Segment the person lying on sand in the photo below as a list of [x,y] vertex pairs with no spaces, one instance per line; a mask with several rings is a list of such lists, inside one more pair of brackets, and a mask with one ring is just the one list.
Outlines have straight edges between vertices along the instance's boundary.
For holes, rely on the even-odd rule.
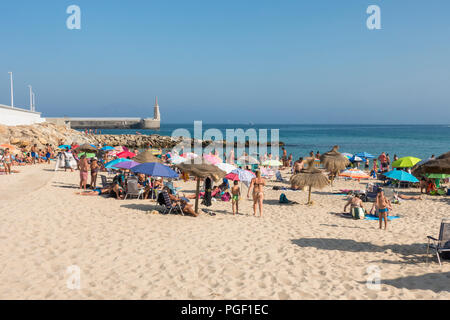
[[422,200],[422,197],[420,196],[411,196],[400,194],[395,194],[394,197],[397,201],[399,197],[399,199],[408,200]]
[[112,191],[113,191],[114,186],[109,186],[111,187],[101,188],[97,188],[91,191],[82,192],[78,192],[74,194],[85,196],[95,196],[109,193]]

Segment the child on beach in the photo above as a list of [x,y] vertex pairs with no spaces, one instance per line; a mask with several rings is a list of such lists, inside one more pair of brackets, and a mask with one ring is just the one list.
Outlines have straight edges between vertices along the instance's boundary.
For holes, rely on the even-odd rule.
[[234,181],[234,184],[232,188],[231,187],[232,199],[232,205],[233,215],[237,214],[235,213],[239,214],[238,209],[239,211],[238,206],[239,200],[241,193],[240,188],[238,185],[238,181]]

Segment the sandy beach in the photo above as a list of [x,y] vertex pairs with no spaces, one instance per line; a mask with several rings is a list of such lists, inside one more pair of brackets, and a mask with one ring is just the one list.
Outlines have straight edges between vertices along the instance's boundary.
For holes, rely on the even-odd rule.
[[[252,216],[251,202],[244,197],[241,203],[241,215],[232,216],[229,202],[213,202],[214,217],[203,213],[197,219],[189,216],[150,214],[157,205],[149,200],[118,200],[100,197],[84,197],[77,195],[78,172],[53,171],[53,164],[21,167],[21,173],[8,176],[1,176],[0,200],[0,258],[2,262],[0,272],[0,298],[5,299],[450,299],[450,263],[446,262],[440,268],[435,257],[426,265],[426,235],[438,236],[440,220],[448,215],[449,198],[425,196],[423,200],[404,201],[399,205],[395,205],[393,214],[402,216],[390,223],[387,231],[379,230],[377,221],[354,220],[340,216],[347,196],[329,194],[341,188],[360,188],[359,182],[339,180],[335,185],[313,193],[314,206],[306,206],[307,192],[284,191],[288,198],[300,204],[280,205],[278,201],[281,191],[272,190],[272,186],[282,183],[269,182],[266,191],[264,218]],[[81,272],[81,289],[68,289],[69,275],[67,267],[77,265]],[[378,289],[369,289],[367,284],[369,266],[377,266],[380,271],[381,284]],[[194,182],[178,183],[187,194],[194,191]]]

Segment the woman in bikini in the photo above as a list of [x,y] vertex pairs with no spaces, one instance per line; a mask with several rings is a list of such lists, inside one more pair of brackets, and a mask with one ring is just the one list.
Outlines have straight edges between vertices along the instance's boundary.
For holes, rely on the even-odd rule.
[[97,158],[93,158],[91,164],[90,163],[91,175],[91,186],[94,190],[96,188],[96,184],[98,172],[100,168]]
[[248,189],[248,192],[247,197],[249,198],[250,191],[253,187],[253,194],[252,192],[253,200],[253,208],[254,214],[256,217],[256,208],[258,203],[259,207],[260,217],[262,217],[264,193],[263,189],[266,184],[266,180],[265,179],[261,177],[261,173],[258,169],[258,171],[256,171],[256,177],[252,179],[250,186]]
[[10,153],[9,148],[6,148],[4,153],[2,159],[4,166],[5,170],[5,174],[11,174],[11,170],[12,158]]

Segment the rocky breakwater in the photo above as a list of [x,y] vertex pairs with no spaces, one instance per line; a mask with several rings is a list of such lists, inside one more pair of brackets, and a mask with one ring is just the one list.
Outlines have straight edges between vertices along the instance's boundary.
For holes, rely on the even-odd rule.
[[[221,145],[225,148],[228,144],[223,141],[213,141],[207,140],[201,141],[185,138],[175,138],[168,136],[161,136],[156,134],[150,135],[133,135],[129,134],[117,135],[93,135],[71,129],[66,126],[60,126],[49,123],[17,126],[4,126],[0,125],[0,144],[7,143],[29,150],[32,145],[36,144],[38,148],[43,149],[47,143],[55,147],[61,144],[80,144],[87,143],[96,145],[121,146],[125,146],[131,148],[147,148],[149,147],[170,149],[180,144],[193,147],[196,142],[201,143],[203,147],[207,147],[213,143],[216,147]],[[256,143],[246,141],[243,145],[236,142],[232,143],[236,147],[246,146],[247,148],[250,144],[259,145]],[[283,146],[282,141],[278,145]]]
[[78,131],[69,128],[65,126],[60,126],[48,123],[42,123],[42,124],[11,126],[6,126],[0,125],[0,144],[4,143],[8,143],[17,147],[29,150],[32,145],[36,144],[38,148],[42,149],[47,143],[55,147],[62,143],[67,144],[76,143],[80,144],[85,143],[91,143],[91,138]]

